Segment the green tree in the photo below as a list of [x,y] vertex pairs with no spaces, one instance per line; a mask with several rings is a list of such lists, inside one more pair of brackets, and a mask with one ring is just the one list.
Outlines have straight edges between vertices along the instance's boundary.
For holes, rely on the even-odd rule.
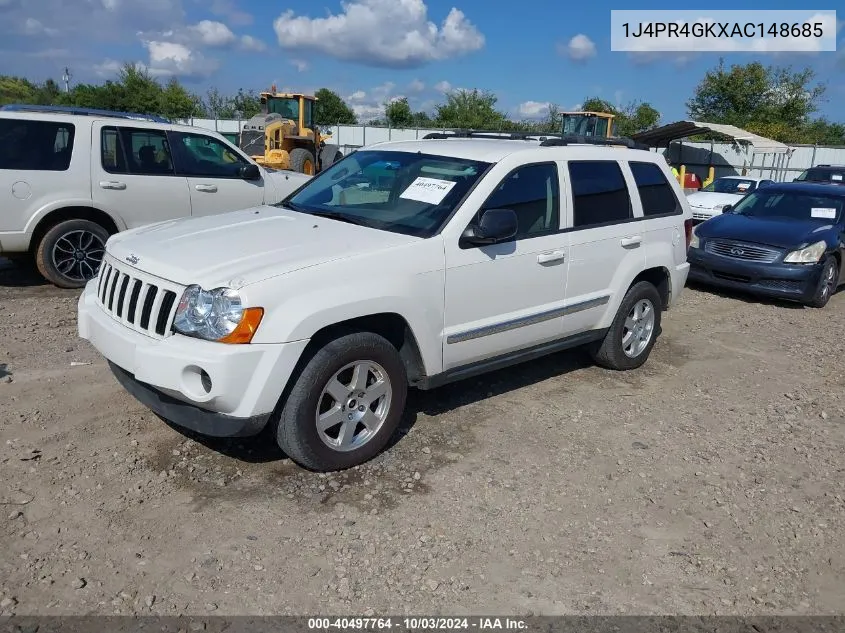
[[625,137],[656,127],[660,120],[660,113],[650,103],[634,101],[620,108],[615,107],[607,101],[596,97],[590,97],[585,100],[580,108],[584,111],[609,113],[615,115],[617,135]]
[[235,107],[232,98],[222,94],[215,86],[208,89],[203,102],[205,109],[210,117],[217,119],[235,119]]
[[232,105],[237,112],[240,112],[241,118],[248,119],[260,113],[261,109],[260,96],[251,90],[247,91],[239,89],[238,93],[232,100]]
[[171,78],[161,92],[160,97],[160,105],[158,113],[166,117],[174,119],[187,119],[197,114],[197,101],[194,96],[185,89],[175,78]]
[[435,122],[439,126],[454,128],[484,130],[499,130],[508,128],[510,123],[504,113],[496,110],[497,97],[491,92],[475,90],[461,90],[449,93],[446,98],[446,102],[436,106]]
[[707,72],[696,88],[693,97],[686,102],[690,118],[705,122],[727,124],[754,131],[766,128],[782,134],[791,129],[801,128],[810,122],[810,116],[817,111],[826,88],[823,84],[812,85],[816,73],[809,68],[794,73],[790,68],[764,66],[759,62],[726,67],[721,59],[717,67]]
[[401,97],[385,104],[385,117],[388,123],[391,127],[406,128],[411,127],[414,122],[414,115],[406,97]]
[[316,104],[316,110],[314,118],[316,125],[324,126],[357,124],[358,120],[355,114],[352,110],[343,100],[338,94],[326,88],[321,88],[315,94],[318,100]]
[[32,104],[37,91],[37,87],[25,78],[10,76],[0,76],[0,105],[19,103]]
[[427,112],[423,111],[419,111],[412,114],[412,126],[419,128],[425,128],[432,127],[434,123],[431,117]]
[[118,83],[122,89],[123,95],[123,106],[118,109],[146,114],[161,114],[162,100],[162,87],[150,74],[147,70],[132,63],[125,63],[118,74]]

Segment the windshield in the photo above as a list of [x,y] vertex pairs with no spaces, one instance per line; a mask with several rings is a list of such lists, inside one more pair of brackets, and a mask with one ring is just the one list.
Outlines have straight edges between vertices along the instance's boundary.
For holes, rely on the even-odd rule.
[[815,195],[802,192],[777,192],[761,189],[742,199],[733,209],[733,213],[750,217],[772,218],[805,221],[809,220],[827,224],[836,224],[841,219],[845,198],[833,196]]
[[297,122],[299,115],[299,103],[298,99],[292,98],[269,98],[264,104],[265,113],[274,113],[282,115],[285,119],[291,119]]
[[734,194],[741,195],[752,192],[756,189],[756,182],[752,180],[733,178],[720,178],[715,180],[699,191],[708,192]]
[[490,164],[475,161],[410,152],[365,150],[352,153],[317,176],[290,198],[277,205],[301,212],[328,216],[373,228],[427,238],[437,232],[459,202],[476,182]]
[[794,180],[799,181],[826,182],[835,182],[839,184],[845,184],[845,168],[839,170],[812,168],[805,171]]

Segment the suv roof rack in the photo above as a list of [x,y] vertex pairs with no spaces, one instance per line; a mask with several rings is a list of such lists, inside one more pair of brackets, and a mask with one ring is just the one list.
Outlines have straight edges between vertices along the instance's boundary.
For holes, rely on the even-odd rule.
[[433,132],[424,136],[422,140],[431,139],[470,138],[479,138],[499,140],[538,140],[542,141],[550,137],[561,136],[556,134],[540,134],[517,132],[500,132],[465,130],[455,130],[447,132]]
[[833,168],[841,168],[845,167],[845,164],[818,164],[814,166],[816,167]]
[[8,111],[63,114],[68,114],[82,116],[98,116],[147,121],[161,123],[171,123],[170,119],[154,115],[136,113],[94,109],[70,106],[54,106],[18,104],[10,104],[0,107],[0,111]]
[[621,145],[631,149],[650,150],[649,146],[645,144],[637,142],[632,139],[625,137],[615,137],[611,138],[597,137],[591,137],[580,135],[568,135],[555,138],[549,138],[541,142],[541,146],[562,146],[580,144],[607,146],[617,146]]

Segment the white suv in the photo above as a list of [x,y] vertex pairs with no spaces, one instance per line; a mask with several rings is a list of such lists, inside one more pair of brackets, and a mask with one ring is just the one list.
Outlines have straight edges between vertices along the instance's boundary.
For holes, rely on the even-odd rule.
[[503,139],[466,137],[381,143],[348,155],[279,204],[210,217],[172,221],[115,235],[109,240],[102,274],[88,284],[78,303],[78,332],[107,358],[119,382],[142,403],[175,424],[212,436],[255,435],[270,421],[280,447],[302,467],[324,471],[348,468],[372,458],[385,446],[403,414],[408,387],[429,388],[575,346],[586,345],[600,365],[623,371],[644,364],[660,332],[661,314],[680,296],[688,275],[687,252],[693,220],[684,196],[661,155],[647,151],[567,143],[566,139]]
[[53,284],[67,288],[80,288],[97,274],[108,237],[117,232],[164,220],[188,216],[202,216],[278,202],[311,177],[293,172],[276,172],[262,168],[219,134],[188,126],[174,125],[156,117],[74,108],[19,106],[6,106],[0,110],[0,256],[33,256],[40,273]]

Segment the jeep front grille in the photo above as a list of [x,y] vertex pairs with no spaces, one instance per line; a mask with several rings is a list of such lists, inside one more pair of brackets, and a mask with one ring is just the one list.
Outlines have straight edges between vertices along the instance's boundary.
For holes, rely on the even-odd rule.
[[181,290],[178,286],[129,268],[120,267],[112,258],[107,258],[100,270],[98,282],[98,301],[103,310],[113,318],[130,328],[145,335],[160,339],[171,335],[171,328]]
[[705,244],[705,251],[712,254],[724,257],[746,261],[761,263],[772,263],[778,259],[781,253],[780,250],[756,244],[720,239],[708,239]]

